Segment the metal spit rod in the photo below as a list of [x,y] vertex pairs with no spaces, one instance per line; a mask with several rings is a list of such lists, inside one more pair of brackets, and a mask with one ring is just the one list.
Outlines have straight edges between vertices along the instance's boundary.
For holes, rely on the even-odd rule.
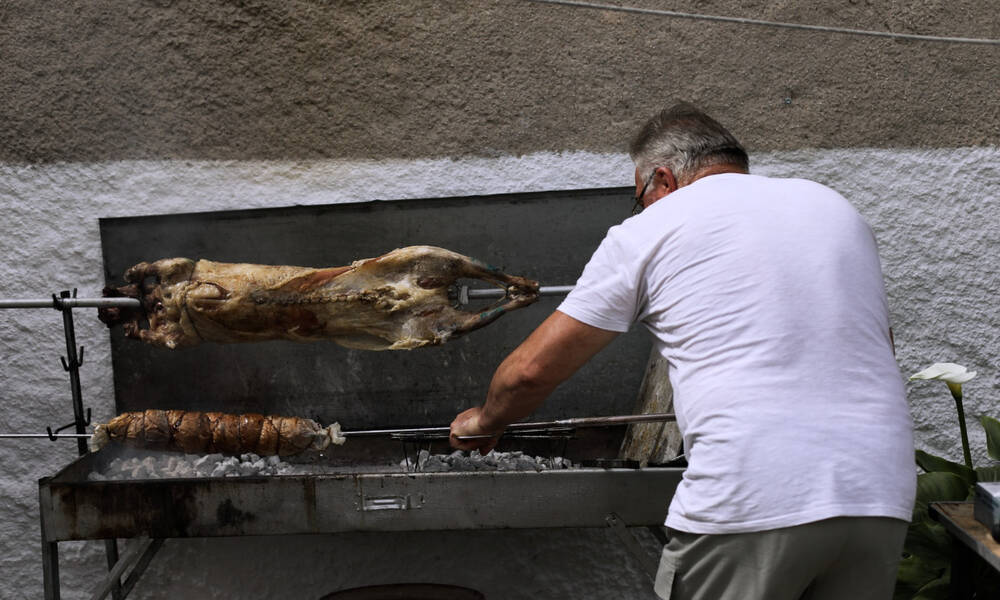
[[[507,294],[505,290],[498,288],[474,289],[470,289],[466,286],[462,286],[470,299],[477,298],[492,298],[501,297]],[[573,290],[574,286],[568,285],[563,286],[541,286],[539,289],[539,295],[545,296],[550,295],[564,295]]]
[[[500,298],[504,297],[507,292],[501,288],[493,288],[471,289],[468,286],[464,285],[457,288],[457,298],[460,304],[467,304],[472,300],[477,299]],[[539,296],[565,295],[572,291],[575,286],[569,285],[563,285],[559,286],[541,286],[539,289]]]
[[54,297],[46,299],[0,299],[0,309],[9,308],[54,308],[59,309],[81,307],[96,307],[100,308],[109,307],[140,308],[141,304],[138,299],[130,298],[84,298],[62,297]]
[[[49,438],[50,434],[46,433],[0,433],[0,438]],[[89,438],[92,434],[88,433],[68,434],[58,433],[54,433],[50,436],[53,438]]]
[[[51,298],[15,299],[0,299],[0,309],[11,308],[52,308],[61,309],[66,308],[87,307],[108,308],[112,307],[133,308],[141,308],[140,300],[133,298],[67,298],[55,297]],[[506,296],[506,290],[499,288],[471,289],[467,286],[459,286],[459,300],[464,304],[473,299],[498,298]],[[561,286],[540,286],[539,295],[544,296],[568,294],[575,286],[569,285]]]
[[[112,307],[133,308],[141,308],[140,300],[132,298],[56,298],[24,299],[0,299],[0,309],[11,308],[52,308],[61,309],[66,308],[87,307],[108,308]],[[460,303],[466,304],[473,299],[501,298],[506,295],[506,290],[499,288],[471,289],[467,286],[460,286],[458,291]],[[562,286],[540,286],[539,295],[544,296],[568,294],[575,287],[570,285]]]

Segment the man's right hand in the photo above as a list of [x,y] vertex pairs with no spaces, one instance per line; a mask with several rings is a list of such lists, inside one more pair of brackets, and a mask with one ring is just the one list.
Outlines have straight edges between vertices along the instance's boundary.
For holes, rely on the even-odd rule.
[[[452,447],[466,451],[479,450],[481,454],[486,454],[496,446],[503,431],[488,430],[481,425],[482,407],[474,407],[464,411],[455,417],[450,426],[450,436],[449,441]],[[477,438],[466,440],[459,440],[456,436],[475,435],[489,435],[494,434],[490,437]]]

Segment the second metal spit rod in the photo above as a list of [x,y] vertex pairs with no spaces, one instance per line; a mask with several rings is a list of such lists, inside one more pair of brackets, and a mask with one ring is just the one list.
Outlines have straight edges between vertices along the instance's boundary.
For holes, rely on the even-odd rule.
[[[600,427],[638,423],[676,421],[674,413],[649,413],[651,414],[596,417],[583,417],[541,422],[514,423],[507,426],[504,433],[511,433],[542,430],[553,430],[564,431],[568,429],[591,427]],[[384,435],[405,437],[447,437],[450,432],[449,426],[437,427],[359,430],[341,432],[346,437],[380,436]],[[458,436],[459,440],[495,437],[491,435],[477,435],[475,436]]]
[[[505,428],[505,432],[518,432],[544,430],[564,431],[568,429],[610,426],[639,423],[676,421],[674,413],[649,413],[651,414],[615,416],[570,418],[551,421],[514,423]],[[380,429],[341,431],[342,435],[346,437],[406,436],[435,436],[447,437],[451,429],[445,425],[439,427]],[[0,433],[0,438],[47,438],[50,434],[42,433]],[[53,437],[76,438],[86,438],[93,434],[53,434]],[[458,436],[458,439],[472,439],[494,437],[487,435],[477,436]]]

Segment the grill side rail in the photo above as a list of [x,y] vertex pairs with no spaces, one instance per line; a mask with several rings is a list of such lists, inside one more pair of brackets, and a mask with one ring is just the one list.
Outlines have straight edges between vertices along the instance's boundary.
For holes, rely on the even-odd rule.
[[607,527],[606,516],[614,512],[629,526],[661,525],[683,470],[678,468],[647,468],[639,469],[582,469],[536,472],[473,472],[327,475],[115,481],[67,481],[46,477],[39,482],[43,542],[136,537],[170,538],[348,532],[570,527]]

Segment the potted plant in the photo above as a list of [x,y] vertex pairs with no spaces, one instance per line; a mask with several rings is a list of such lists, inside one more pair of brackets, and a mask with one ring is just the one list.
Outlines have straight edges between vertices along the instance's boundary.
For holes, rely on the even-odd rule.
[[[962,444],[964,464],[953,462],[920,450],[916,450],[916,464],[923,472],[918,475],[915,507],[904,546],[903,558],[900,564],[894,600],[944,600],[948,599],[951,575],[952,541],[945,528],[930,517],[928,507],[931,502],[971,500],[976,481],[1000,481],[1000,466],[992,465],[977,468],[973,466],[964,414],[962,384],[974,378],[976,374],[955,363],[938,363],[911,376],[910,380],[939,380],[946,383],[955,402]],[[975,573],[977,599],[996,598],[1000,585],[1000,577],[988,566],[981,564]],[[985,431],[988,455],[995,461],[1000,461],[1000,420],[985,415],[980,417],[980,422]]]

